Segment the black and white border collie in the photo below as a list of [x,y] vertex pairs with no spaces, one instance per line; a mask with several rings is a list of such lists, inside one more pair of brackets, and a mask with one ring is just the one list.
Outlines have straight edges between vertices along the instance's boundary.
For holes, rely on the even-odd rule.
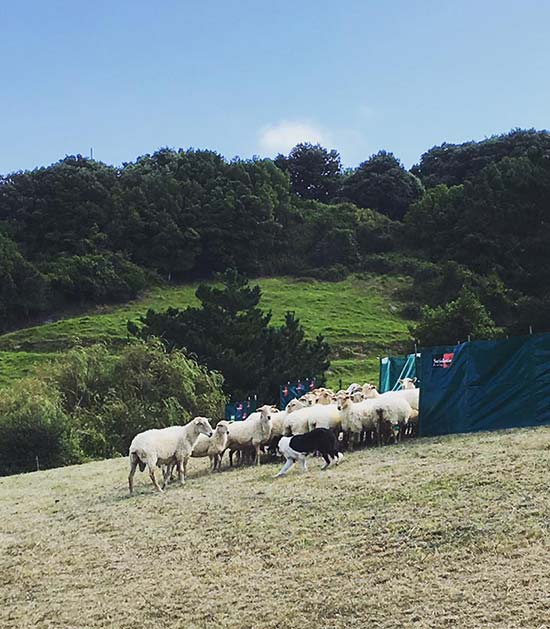
[[336,437],[333,431],[325,428],[317,428],[309,432],[291,437],[282,437],[279,442],[278,448],[282,455],[286,458],[286,462],[280,471],[275,477],[284,477],[297,460],[301,463],[303,473],[307,470],[306,455],[319,452],[326,462],[321,469],[325,469],[334,463],[338,465],[343,455],[338,450]]

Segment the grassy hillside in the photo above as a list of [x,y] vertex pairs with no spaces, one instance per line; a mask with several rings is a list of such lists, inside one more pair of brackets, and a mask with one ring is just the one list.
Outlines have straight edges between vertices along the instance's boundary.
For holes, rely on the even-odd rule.
[[[310,335],[324,334],[333,346],[334,356],[329,382],[336,386],[340,377],[345,381],[376,379],[378,371],[377,356],[392,351],[411,350],[406,320],[400,315],[399,290],[406,282],[405,278],[387,276],[365,275],[360,277],[352,276],[341,282],[322,282],[309,279],[283,278],[269,278],[257,280],[263,290],[262,307],[272,310],[274,323],[282,322],[286,310],[295,310]],[[156,288],[147,293],[143,298],[120,307],[99,309],[85,315],[64,319],[0,336],[0,386],[29,371],[33,364],[42,363],[78,343],[88,344],[101,341],[115,347],[127,341],[126,323],[130,319],[135,319],[149,308],[164,309],[170,306],[183,308],[196,302],[193,284],[180,287]]]
[[272,479],[280,465],[271,464],[208,475],[204,460],[192,459],[186,487],[172,486],[162,495],[153,493],[147,474],[137,474],[137,494],[129,499],[126,485],[127,461],[118,459],[0,479],[0,499],[3,514],[0,526],[0,627],[186,627],[265,628],[464,627],[545,627],[549,621],[550,557],[548,470],[550,463],[550,427],[535,429],[421,440],[348,454],[340,466],[323,473],[314,459],[306,476],[293,469],[286,479]]

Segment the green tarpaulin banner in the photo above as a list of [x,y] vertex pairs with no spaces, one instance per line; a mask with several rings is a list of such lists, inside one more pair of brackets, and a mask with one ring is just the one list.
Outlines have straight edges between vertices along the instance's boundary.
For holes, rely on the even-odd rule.
[[420,367],[419,362],[420,358],[420,354],[412,354],[405,356],[394,356],[381,358],[380,362],[379,381],[379,391],[382,393],[394,390],[399,390],[401,387],[399,380],[405,378],[415,378],[420,379]]
[[540,334],[493,341],[476,341],[453,346],[425,348],[421,349],[420,435],[425,436],[550,424],[550,334]]

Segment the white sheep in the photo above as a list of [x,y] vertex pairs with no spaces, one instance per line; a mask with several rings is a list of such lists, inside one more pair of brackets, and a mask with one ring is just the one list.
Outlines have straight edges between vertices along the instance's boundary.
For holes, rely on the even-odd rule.
[[416,409],[412,409],[411,415],[405,428],[405,434],[410,437],[415,437],[418,433],[418,427],[419,413]]
[[283,436],[290,436],[304,433],[308,431],[308,417],[313,406],[307,406],[305,407],[294,410],[290,413],[287,412],[283,422]]
[[374,385],[365,384],[363,387],[363,392],[365,399],[374,399],[383,397],[384,396],[404,398],[414,410],[419,411],[419,396],[420,390],[416,388],[410,389],[402,389],[398,391],[390,391],[380,394]]
[[[130,494],[133,494],[133,478],[138,464],[141,472],[147,467],[154,486],[160,493],[167,484],[174,466],[177,465],[179,481],[183,484],[185,479],[187,462],[192,452],[198,438],[202,434],[210,437],[213,431],[208,418],[202,417],[196,417],[184,426],[176,426],[160,429],[151,429],[138,434],[133,439],[129,450],[130,470],[128,480]],[[156,465],[166,465],[164,476],[163,489],[159,485],[155,475]]]
[[380,443],[380,432],[378,406],[374,400],[364,400],[360,402],[353,402],[349,394],[344,393],[337,396],[337,408],[342,413],[341,418],[341,424],[345,439],[345,441],[349,443],[352,437],[358,442],[362,431],[374,432],[379,445]]
[[289,411],[288,410],[282,411],[278,411],[277,409],[273,409],[273,412],[271,416],[271,438],[277,438],[283,436],[284,421]]
[[314,430],[316,428],[325,428],[333,430],[337,435],[340,433],[342,420],[341,413],[338,409],[336,403],[332,402],[331,404],[322,404],[311,409],[309,409],[308,422],[308,431]]
[[229,424],[229,431],[227,444],[227,448],[230,452],[230,464],[232,464],[232,458],[233,452],[246,450],[248,448],[254,448],[256,463],[260,465],[260,450],[262,446],[268,444],[271,436],[271,417],[275,414],[271,406],[265,405],[258,409],[243,421],[234,422]]
[[363,400],[362,402],[354,403],[349,395],[345,396],[340,395],[338,399],[338,408],[343,412],[342,419],[342,429],[348,436],[360,434],[363,430],[374,432],[379,446],[381,442],[381,433],[392,432],[398,442],[413,412],[409,403],[401,396],[388,396],[382,395],[378,397]]
[[388,435],[393,435],[395,441],[399,442],[402,436],[406,431],[413,414],[417,415],[417,411],[413,410],[410,404],[404,396],[396,395],[382,395],[372,400],[376,405],[378,410],[380,431]]
[[299,400],[305,403],[306,405],[311,406],[316,403],[317,398],[316,394],[312,392],[308,392],[299,398]]
[[334,392],[328,389],[320,389],[316,394],[317,398],[316,399],[316,404],[323,405],[329,405],[334,403]]
[[332,428],[335,432],[339,432],[340,428],[340,415],[334,403],[329,404],[317,404],[296,410],[286,416],[283,423],[283,436],[289,436],[303,434],[317,427]]
[[308,406],[307,402],[297,398],[293,398],[287,405],[285,409],[285,410],[287,414],[292,412],[300,408],[304,408],[304,407]]
[[229,429],[229,423],[223,420],[218,422],[212,436],[208,437],[203,434],[199,435],[190,457],[196,458],[209,456],[210,460],[212,472],[220,470],[222,457],[227,445]]

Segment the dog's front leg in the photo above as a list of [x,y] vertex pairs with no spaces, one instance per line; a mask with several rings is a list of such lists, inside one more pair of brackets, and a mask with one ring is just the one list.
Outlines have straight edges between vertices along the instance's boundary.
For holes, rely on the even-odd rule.
[[278,474],[274,476],[275,478],[285,476],[295,462],[293,459],[287,459],[284,465]]

